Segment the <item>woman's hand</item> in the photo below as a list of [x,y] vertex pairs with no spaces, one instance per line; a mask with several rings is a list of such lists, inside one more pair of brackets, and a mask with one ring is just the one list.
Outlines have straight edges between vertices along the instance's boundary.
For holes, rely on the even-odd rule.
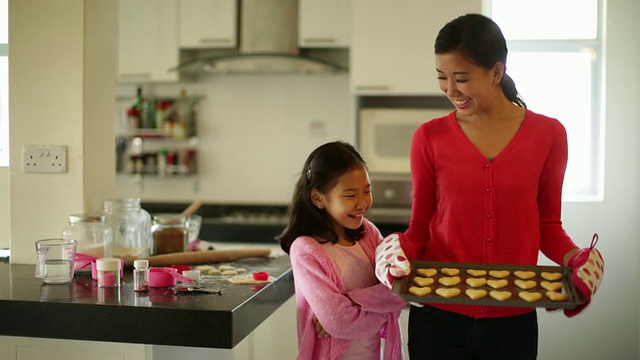
[[330,337],[330,334],[324,329],[319,321],[315,315],[314,315],[312,320],[315,325],[315,328],[319,338],[326,338]]

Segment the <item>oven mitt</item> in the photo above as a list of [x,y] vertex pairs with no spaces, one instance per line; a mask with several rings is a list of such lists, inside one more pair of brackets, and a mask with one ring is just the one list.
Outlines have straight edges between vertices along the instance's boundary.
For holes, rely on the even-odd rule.
[[598,241],[598,235],[594,233],[590,247],[582,249],[569,259],[568,265],[572,270],[572,280],[576,289],[585,297],[585,303],[573,309],[565,309],[564,314],[568,317],[572,317],[582,312],[589,304],[593,295],[596,293],[601,283],[604,270],[604,261],[599,251],[595,247]]
[[383,239],[376,249],[376,266],[375,270],[376,276],[380,282],[391,289],[395,278],[403,277],[410,274],[410,264],[403,251],[400,242],[400,238],[398,234],[394,233]]

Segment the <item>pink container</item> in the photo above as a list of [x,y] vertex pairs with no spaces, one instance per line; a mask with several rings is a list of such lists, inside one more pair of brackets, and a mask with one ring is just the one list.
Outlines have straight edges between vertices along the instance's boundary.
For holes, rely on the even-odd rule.
[[176,278],[170,274],[173,273],[178,273],[177,269],[173,268],[165,267],[158,268],[153,268],[149,269],[149,287],[168,287],[175,286],[177,282]]
[[[97,281],[98,279],[96,265],[96,261],[97,259],[91,261],[91,271],[92,279]],[[120,278],[122,279],[124,276],[124,259],[121,259]]]

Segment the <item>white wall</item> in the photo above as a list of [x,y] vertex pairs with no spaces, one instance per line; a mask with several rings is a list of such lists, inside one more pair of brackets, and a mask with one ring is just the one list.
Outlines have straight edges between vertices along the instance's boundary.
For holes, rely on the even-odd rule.
[[[124,197],[139,197],[147,201],[163,200],[192,202],[195,198],[212,203],[286,204],[292,196],[292,189],[307,156],[314,148],[323,143],[335,140],[355,141],[355,118],[352,113],[353,98],[349,93],[348,74],[317,75],[238,75],[205,77],[198,82],[178,85],[146,86],[145,91],[161,96],[177,96],[183,87],[191,94],[206,97],[200,104],[200,112],[197,125],[200,142],[198,154],[199,173],[196,179],[175,179],[144,177],[141,184],[135,176],[118,176],[118,195]],[[119,85],[116,90],[120,96],[133,96],[136,91],[135,85]],[[311,125],[315,122],[324,122],[324,132],[311,131]]]

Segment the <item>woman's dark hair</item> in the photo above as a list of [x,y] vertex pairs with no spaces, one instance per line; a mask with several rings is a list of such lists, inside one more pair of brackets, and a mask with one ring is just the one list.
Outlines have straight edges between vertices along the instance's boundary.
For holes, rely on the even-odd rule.
[[506,97],[512,102],[521,107],[526,108],[526,104],[518,92],[512,78],[506,74],[507,47],[505,39],[499,26],[490,18],[477,14],[466,14],[455,19],[446,24],[439,32],[436,38],[434,48],[436,54],[442,54],[457,51],[470,61],[486,69],[490,69],[498,62],[502,62],[505,67],[505,72],[501,82],[502,89]]
[[[300,236],[312,236],[319,242],[324,243],[328,242],[335,243],[339,240],[333,225],[330,216],[325,209],[320,209],[311,202],[311,193],[314,188],[321,193],[326,194],[337,184],[338,178],[351,170],[361,167],[366,167],[366,163],[356,149],[346,142],[337,141],[324,144],[317,148],[310,154],[305,163],[299,179],[296,185],[291,203],[288,209],[289,224],[280,235],[276,237],[284,251],[288,254],[293,241]],[[356,241],[363,237],[364,231],[364,225],[354,230],[346,228],[344,233],[349,239]]]

